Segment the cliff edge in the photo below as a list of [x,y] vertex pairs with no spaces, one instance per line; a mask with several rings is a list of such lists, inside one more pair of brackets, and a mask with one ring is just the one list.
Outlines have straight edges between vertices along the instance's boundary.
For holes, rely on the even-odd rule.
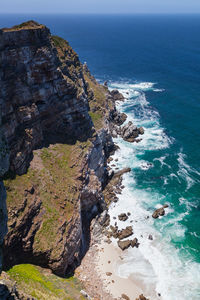
[[[59,37],[51,35],[48,28],[33,21],[29,21],[20,25],[0,30],[0,100],[2,111],[2,118],[1,131],[8,146],[9,162],[9,171],[4,178],[4,182],[7,193],[8,219],[8,233],[5,240],[4,262],[5,268],[21,263],[31,263],[52,269],[54,273],[63,276],[74,268],[87,249],[89,225],[91,218],[106,208],[103,193],[108,174],[106,161],[114,146],[110,133],[109,124],[110,113],[114,106],[114,100],[107,87],[99,85],[90,73],[86,65],[81,64],[77,55],[66,41]],[[5,193],[1,193],[3,199],[0,203],[5,203]]]

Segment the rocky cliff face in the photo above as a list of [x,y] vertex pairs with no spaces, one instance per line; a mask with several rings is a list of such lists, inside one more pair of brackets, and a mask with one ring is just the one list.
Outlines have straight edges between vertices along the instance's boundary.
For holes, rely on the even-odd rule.
[[29,163],[32,158],[32,151],[42,144],[44,141],[51,142],[66,141],[72,138],[77,138],[83,135],[86,130],[85,128],[91,126],[90,119],[88,113],[88,106],[85,83],[83,77],[81,65],[77,55],[65,41],[57,37],[51,37],[49,30],[45,26],[32,22],[28,22],[20,26],[9,29],[4,29],[0,31],[0,100],[2,104],[2,129],[8,142],[10,149],[10,166],[11,170],[18,174],[23,174],[27,169]]
[[1,101],[0,103],[0,272],[1,274],[2,266],[2,247],[4,238],[7,232],[7,217],[6,198],[6,193],[3,182],[1,180],[2,177],[8,169],[9,167],[9,152],[1,127],[2,120],[1,115],[2,114],[1,107]]
[[[88,225],[92,216],[106,208],[102,191],[107,179],[106,160],[114,145],[109,130],[110,109],[114,110],[114,99],[106,87],[99,85],[91,75],[86,66],[82,66],[77,55],[66,41],[58,37],[52,37],[48,29],[44,26],[31,21],[9,29],[0,30],[0,102],[2,106],[2,122],[1,129],[8,144],[10,155],[10,171],[4,182],[7,191],[8,219],[8,232],[5,242],[5,267],[21,263],[31,263],[50,268],[57,274],[63,275],[74,267],[84,253]],[[1,203],[5,203],[5,192],[1,196]]]

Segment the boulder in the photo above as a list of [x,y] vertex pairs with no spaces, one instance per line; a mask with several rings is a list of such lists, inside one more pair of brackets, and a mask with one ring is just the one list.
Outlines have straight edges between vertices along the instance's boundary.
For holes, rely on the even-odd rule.
[[168,204],[164,204],[163,207],[164,208],[168,208],[170,206]]
[[126,294],[122,294],[121,297],[122,298],[126,300],[130,300],[130,299]]
[[161,208],[155,210],[153,214],[152,213],[152,217],[156,219],[160,216],[164,216],[165,214],[164,206],[163,208],[162,206]]
[[144,134],[144,129],[142,127],[138,128],[130,121],[126,124],[125,124],[121,130],[121,135],[124,140],[130,142],[138,142],[142,139],[137,139],[140,134]]
[[128,116],[124,113],[121,113],[115,109],[111,111],[110,114],[110,121],[112,121],[112,123],[118,126],[120,126],[126,121],[127,117]]
[[133,231],[132,226],[127,226],[126,228],[119,231],[117,236],[119,239],[120,240],[121,240],[130,236],[133,235]]
[[112,99],[113,97],[114,101],[124,101],[124,96],[116,89],[115,89],[111,91]]
[[143,127],[139,127],[138,130],[139,134],[143,135],[144,133],[144,128]]
[[132,241],[131,240],[121,241],[119,239],[118,244],[119,248],[124,251],[124,250],[129,248],[131,245]]
[[136,238],[134,238],[131,243],[132,248],[136,247],[137,249],[139,246],[138,239]]
[[118,219],[121,221],[126,221],[128,219],[128,215],[125,213],[120,213],[122,214],[118,215]]

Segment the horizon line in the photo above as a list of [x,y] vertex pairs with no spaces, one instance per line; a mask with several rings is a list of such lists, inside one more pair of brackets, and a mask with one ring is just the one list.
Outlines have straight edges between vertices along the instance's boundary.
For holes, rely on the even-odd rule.
[[200,15],[200,12],[131,12],[133,13],[127,12],[128,13],[122,12],[124,13],[116,12],[111,12],[107,13],[101,12],[103,13],[95,12],[72,12],[31,12],[0,12],[0,15],[23,15],[30,14],[35,15],[33,14],[42,15]]

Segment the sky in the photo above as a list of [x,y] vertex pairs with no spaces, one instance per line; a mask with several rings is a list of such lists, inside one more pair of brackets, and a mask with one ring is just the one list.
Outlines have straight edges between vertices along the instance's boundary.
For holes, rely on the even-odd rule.
[[200,13],[200,0],[0,0],[0,13],[85,13],[133,13],[131,14],[138,13]]

